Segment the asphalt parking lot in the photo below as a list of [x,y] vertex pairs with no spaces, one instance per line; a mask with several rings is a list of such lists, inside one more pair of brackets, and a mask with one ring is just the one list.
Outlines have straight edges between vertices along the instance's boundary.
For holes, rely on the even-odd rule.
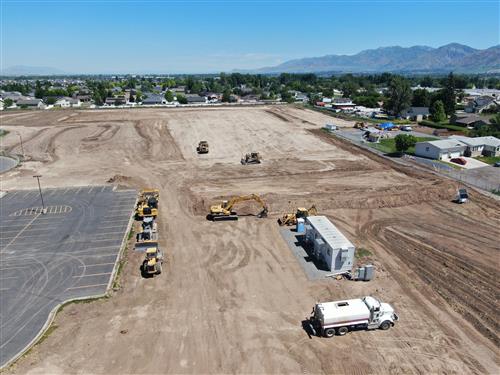
[[133,190],[114,191],[112,186],[95,186],[43,190],[44,203],[47,210],[46,214],[42,213],[40,196],[38,190],[27,190],[11,191],[0,199],[0,368],[7,363],[35,339],[46,323],[52,310],[58,305],[70,299],[103,295],[111,285],[113,271],[133,212],[136,194]]

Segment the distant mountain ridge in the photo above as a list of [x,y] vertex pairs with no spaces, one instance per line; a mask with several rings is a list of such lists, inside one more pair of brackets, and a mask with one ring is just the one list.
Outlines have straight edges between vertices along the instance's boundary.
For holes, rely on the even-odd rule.
[[5,68],[0,71],[0,75],[9,76],[27,76],[38,75],[42,76],[47,75],[63,75],[67,74],[67,73],[59,69],[51,67],[27,66],[21,65],[11,66],[12,67]]
[[429,72],[452,71],[466,73],[500,72],[500,45],[495,46],[482,50],[456,43],[452,43],[436,48],[425,46],[402,47],[398,46],[384,47],[362,51],[354,55],[330,55],[290,60],[274,67],[267,67],[256,70],[261,73],[309,73],[332,72],[346,73],[395,72],[406,72],[410,73]]

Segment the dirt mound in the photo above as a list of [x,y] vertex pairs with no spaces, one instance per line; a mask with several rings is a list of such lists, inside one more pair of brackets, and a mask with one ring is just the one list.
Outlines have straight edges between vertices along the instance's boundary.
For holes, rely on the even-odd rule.
[[109,178],[106,182],[109,183],[130,183],[132,180],[132,178],[128,176],[118,175],[118,174]]

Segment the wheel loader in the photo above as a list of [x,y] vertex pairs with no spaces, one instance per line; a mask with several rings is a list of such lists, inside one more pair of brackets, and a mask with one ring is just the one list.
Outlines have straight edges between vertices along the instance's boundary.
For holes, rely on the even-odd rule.
[[209,146],[207,141],[200,141],[196,149],[198,154],[205,154],[209,152]]
[[155,218],[158,214],[159,190],[157,189],[145,189],[140,192],[138,202],[136,206],[136,210],[135,213],[136,219],[141,220],[145,217],[151,216]]
[[260,164],[262,159],[261,158],[260,154],[257,152],[250,152],[252,153],[247,153],[241,160],[241,164],[245,165],[252,164]]
[[155,247],[151,247],[146,250],[145,258],[143,262],[141,271],[143,275],[148,276],[160,275],[162,271],[163,255],[156,245]]
[[296,212],[294,213],[285,213],[282,217],[278,219],[278,224],[281,226],[285,226],[283,225],[289,226],[298,224],[297,223],[297,219],[300,218],[305,218],[309,216],[313,216],[317,215],[317,210],[315,206],[315,204],[308,209],[301,207],[297,208]]
[[262,208],[262,209],[257,216],[261,218],[263,217],[267,217],[268,209],[267,205],[263,199],[259,196],[255,194],[251,194],[249,195],[232,197],[230,200],[224,200],[221,204],[215,205],[210,206],[210,212],[207,216],[207,219],[214,221],[231,220],[238,220],[238,214],[232,209],[236,204],[244,201],[255,200]]

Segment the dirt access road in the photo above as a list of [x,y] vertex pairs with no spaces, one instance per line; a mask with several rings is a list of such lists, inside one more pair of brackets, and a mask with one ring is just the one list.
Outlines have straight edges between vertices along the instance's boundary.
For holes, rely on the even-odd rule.
[[[472,191],[470,204],[458,205],[451,202],[457,187],[455,183],[413,168],[401,167],[334,139],[317,129],[333,119],[316,112],[291,107],[37,112],[2,118],[3,127],[23,133],[27,163],[3,176],[3,188],[33,188],[33,172],[43,174],[42,185],[56,187],[104,183],[109,180],[136,188],[151,186],[161,189],[159,225],[162,245],[168,258],[162,275],[149,280],[139,277],[140,256],[129,251],[119,290],[111,298],[87,304],[70,305],[56,317],[54,333],[7,371],[15,374],[118,373],[320,373],[379,374],[424,373],[498,373],[498,246],[500,215],[498,202]],[[281,237],[275,220],[285,209],[313,204],[330,217],[356,246],[368,249],[372,254],[359,263],[375,263],[376,279],[369,283],[327,280],[310,283]],[[301,325],[316,301],[350,298],[371,294],[394,305],[401,321],[390,331],[357,332],[331,339],[309,338]],[[270,218],[262,220],[250,215],[235,222],[210,223],[204,219],[209,205],[231,194],[257,193],[263,195],[271,207]],[[243,153],[259,150],[265,160],[259,166],[243,166],[238,163]],[[21,153],[14,131],[4,139],[4,148]],[[208,140],[211,153],[199,156],[194,153],[198,141]],[[249,204],[238,209],[241,214],[257,213],[258,208]]]

